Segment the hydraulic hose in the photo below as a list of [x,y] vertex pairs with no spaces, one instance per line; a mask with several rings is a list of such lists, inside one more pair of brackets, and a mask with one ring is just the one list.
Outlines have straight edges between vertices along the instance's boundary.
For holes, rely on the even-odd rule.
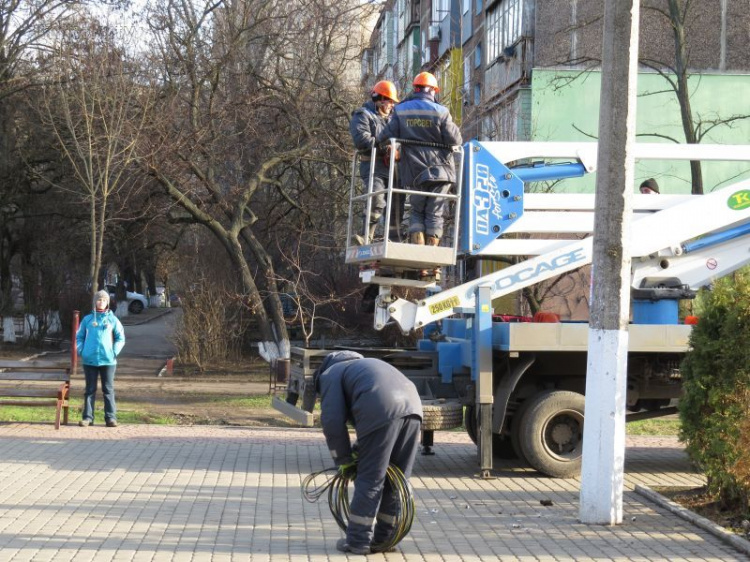
[[[308,475],[302,482],[302,493],[304,498],[311,503],[316,502],[327,490],[329,508],[340,529],[346,532],[349,516],[349,484],[356,478],[356,460],[350,464],[325,469]],[[383,542],[371,544],[372,552],[387,552],[400,542],[410,531],[415,515],[415,506],[412,488],[400,469],[393,465],[389,465],[386,475],[386,485],[390,485],[397,500],[398,511],[395,517],[394,528],[389,537]],[[315,485],[315,479],[325,478],[321,484]]]

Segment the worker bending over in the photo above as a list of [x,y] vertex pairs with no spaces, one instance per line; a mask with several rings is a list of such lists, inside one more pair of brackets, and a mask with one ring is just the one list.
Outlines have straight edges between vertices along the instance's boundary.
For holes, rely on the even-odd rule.
[[347,465],[355,459],[346,422],[352,422],[356,432],[356,474],[346,537],[339,540],[336,546],[339,551],[357,554],[369,554],[372,546],[385,543],[394,531],[398,509],[398,498],[385,476],[389,463],[397,466],[408,480],[412,470],[418,446],[422,417],[421,401],[415,385],[393,366],[379,359],[365,358],[357,352],[341,351],[328,354],[314,375],[315,387],[320,396],[322,426],[326,441],[336,466]]

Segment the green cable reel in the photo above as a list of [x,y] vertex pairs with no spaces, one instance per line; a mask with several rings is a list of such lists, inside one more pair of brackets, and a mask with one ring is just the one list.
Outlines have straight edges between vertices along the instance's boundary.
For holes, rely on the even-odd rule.
[[[349,518],[349,485],[356,478],[356,459],[351,463],[326,469],[309,475],[302,481],[302,490],[303,496],[308,502],[315,503],[327,490],[329,508],[340,529],[346,531]],[[384,542],[371,544],[372,552],[387,552],[397,545],[409,532],[413,523],[415,515],[415,504],[412,488],[401,470],[390,464],[385,475],[397,498],[398,512],[395,518],[394,530]],[[326,481],[317,487],[314,483],[315,479],[326,474]]]

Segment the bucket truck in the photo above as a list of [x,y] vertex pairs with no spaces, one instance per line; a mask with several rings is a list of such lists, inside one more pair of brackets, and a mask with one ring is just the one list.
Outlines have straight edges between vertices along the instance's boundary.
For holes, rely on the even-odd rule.
[[[388,236],[346,248],[346,262],[358,267],[363,282],[380,286],[373,317],[376,330],[395,323],[404,333],[422,330],[416,350],[372,350],[371,354],[393,363],[417,384],[427,412],[423,438],[424,452],[431,452],[434,431],[462,425],[478,447],[479,469],[488,474],[494,457],[517,457],[537,471],[555,477],[572,477],[581,470],[588,327],[586,322],[561,321],[552,314],[529,319],[494,315],[493,302],[503,296],[587,266],[593,257],[594,194],[533,193],[528,184],[583,176],[596,170],[597,143],[470,142],[459,150],[462,171],[455,195],[449,195],[455,211],[451,244],[441,247],[418,246],[390,240]],[[693,298],[700,288],[750,262],[750,179],[701,195],[633,195],[631,306],[627,389],[628,421],[675,414],[671,403],[681,395],[680,363],[687,350],[691,326],[679,320],[678,301]],[[309,384],[318,357],[328,352],[295,350],[292,357],[292,378],[286,400],[275,400],[276,407],[303,423],[311,424],[314,395]],[[750,161],[750,146],[637,144],[635,159]],[[514,264],[445,289],[414,277],[413,272],[426,267],[454,265],[467,258],[508,257]],[[358,216],[369,211],[373,182],[361,195],[352,183],[348,240]],[[394,186],[393,170],[387,190],[386,216],[390,216],[394,196],[410,192]],[[303,397],[302,409],[295,407],[297,397]]]

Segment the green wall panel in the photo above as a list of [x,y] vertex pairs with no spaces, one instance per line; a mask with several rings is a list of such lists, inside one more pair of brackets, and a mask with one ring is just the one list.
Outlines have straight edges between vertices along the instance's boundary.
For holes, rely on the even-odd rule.
[[[562,70],[534,69],[532,82],[531,129],[531,141],[593,141],[598,133],[600,72],[584,73]],[[684,141],[677,100],[665,79],[655,73],[641,73],[639,77],[637,107],[637,142],[671,142],[651,135],[656,134]],[[711,75],[704,74],[691,77],[693,115],[697,119],[702,118],[705,122],[740,115],[750,116],[750,75]],[[644,178],[656,177],[663,193],[690,193],[689,162],[642,161],[636,163],[634,190]],[[750,163],[705,162],[703,166],[704,187],[707,192],[739,180],[750,178]],[[703,142],[725,144],[750,144],[750,118],[733,122],[732,126],[719,126],[710,131]],[[555,191],[592,192],[595,186],[594,175],[585,178],[566,180],[555,187]]]

